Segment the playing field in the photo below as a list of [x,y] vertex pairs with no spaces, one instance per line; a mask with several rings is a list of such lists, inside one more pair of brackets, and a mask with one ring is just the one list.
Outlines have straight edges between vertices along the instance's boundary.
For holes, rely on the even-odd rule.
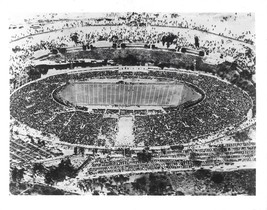
[[76,82],[78,83],[73,83],[67,86],[61,91],[60,95],[63,99],[67,100],[76,105],[84,106],[97,105],[108,106],[108,105],[131,106],[176,106],[180,104],[186,100],[195,100],[202,96],[197,93],[191,88],[182,83],[134,83],[120,84],[104,82]]

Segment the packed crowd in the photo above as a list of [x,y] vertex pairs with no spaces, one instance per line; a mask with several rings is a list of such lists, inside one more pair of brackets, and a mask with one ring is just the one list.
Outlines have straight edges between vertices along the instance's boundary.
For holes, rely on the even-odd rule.
[[[19,119],[20,122],[22,122],[31,127],[41,131],[54,134],[60,138],[60,140],[71,143],[83,144],[101,146],[108,145],[106,144],[114,145],[114,136],[116,133],[116,119],[103,118],[101,114],[96,113],[92,114],[73,109],[68,109],[54,101],[50,94],[51,94],[53,90],[57,88],[59,84],[67,79],[67,75],[59,75],[28,85],[15,93],[14,98],[11,99],[13,105],[11,107],[12,116]],[[98,140],[99,135],[106,136],[102,141]],[[23,106],[24,111],[19,110],[17,106]],[[111,142],[104,142],[109,141]]]
[[[239,92],[234,88],[219,80],[213,78],[200,75],[197,77],[191,74],[180,74],[167,72],[167,73],[161,73],[161,76],[172,77],[176,79],[193,83],[194,80],[199,80],[198,87],[202,89],[206,94],[206,98],[199,104],[187,109],[182,109],[182,111],[172,110],[166,115],[152,115],[144,117],[136,117],[135,124],[135,140],[137,144],[141,141],[145,141],[145,145],[174,144],[177,142],[187,143],[189,139],[191,140],[197,136],[201,136],[208,133],[216,133],[220,130],[223,130],[230,125],[234,126],[239,124],[240,121],[243,121],[246,114],[251,107],[251,102],[248,96],[243,92]],[[245,109],[240,109],[242,107]]]
[[[194,140],[194,138],[218,132],[225,129],[230,126],[238,126],[242,121],[246,120],[246,115],[248,111],[252,106],[250,98],[246,93],[238,88],[211,76],[190,74],[183,72],[157,71],[149,71],[148,73],[142,72],[136,72],[133,77],[150,79],[157,78],[174,78],[181,81],[192,83],[198,81],[198,87],[202,89],[206,94],[205,99],[198,104],[188,108],[179,106],[176,108],[166,109],[167,114],[155,115],[150,115],[142,117],[136,117],[134,125],[135,143],[136,145],[143,141],[147,145],[170,145],[180,143],[186,143]],[[70,79],[79,80],[84,80],[87,78],[119,78],[124,76],[124,72],[112,71],[96,71],[72,75],[64,74],[49,77],[23,87],[11,96],[11,115],[21,122],[35,129],[54,134],[58,136],[62,142],[63,141],[75,144],[83,144],[99,146],[103,146],[107,145],[114,146],[114,140],[117,130],[116,125],[117,119],[109,118],[103,118],[103,112],[83,112],[72,107],[70,108],[63,106],[55,101],[51,95],[52,92]],[[102,135],[106,138],[97,138]]]

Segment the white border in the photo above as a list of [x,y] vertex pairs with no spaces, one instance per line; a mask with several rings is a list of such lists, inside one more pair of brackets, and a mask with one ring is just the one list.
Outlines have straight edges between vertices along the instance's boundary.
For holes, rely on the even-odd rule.
[[[264,122],[266,116],[267,98],[266,90],[267,54],[267,39],[266,26],[267,0],[256,0],[252,1],[246,0],[224,0],[220,1],[210,0],[195,1],[189,0],[180,1],[176,0],[165,0],[161,1],[145,0],[103,0],[99,1],[79,0],[66,0],[62,1],[48,0],[43,1],[25,0],[9,0],[7,1],[2,1],[1,22],[1,38],[2,42],[1,47],[1,59],[4,65],[1,65],[1,94],[1,127],[2,132],[1,169],[1,205],[3,209],[91,209],[96,208],[115,209],[168,209],[166,208],[178,209],[267,209],[266,178],[267,177],[266,168],[267,152],[265,152],[266,144],[266,126]],[[141,12],[145,11],[150,12],[256,12],[256,48],[257,64],[256,68],[257,76],[257,189],[257,195],[248,197],[187,197],[133,197],[125,196],[108,197],[60,196],[27,196],[8,196],[9,191],[8,186],[9,174],[6,173],[9,169],[8,157],[9,135],[9,97],[8,74],[8,38],[8,30],[7,17],[23,12],[33,12],[37,13],[44,12],[123,12],[134,11]]]

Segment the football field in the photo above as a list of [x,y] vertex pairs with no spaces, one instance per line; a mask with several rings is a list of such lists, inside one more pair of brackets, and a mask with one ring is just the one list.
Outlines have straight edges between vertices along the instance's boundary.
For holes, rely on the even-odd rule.
[[123,84],[100,82],[78,82],[69,85],[63,89],[60,95],[62,98],[76,105],[85,106],[96,105],[107,106],[111,105],[126,106],[176,106],[180,104],[186,97],[188,91],[188,87],[182,83],[174,84],[176,83],[131,83]]

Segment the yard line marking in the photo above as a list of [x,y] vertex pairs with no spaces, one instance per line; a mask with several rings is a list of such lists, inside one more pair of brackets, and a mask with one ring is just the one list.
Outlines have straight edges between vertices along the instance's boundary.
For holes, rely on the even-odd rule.
[[183,84],[180,88],[180,92],[178,104],[181,104],[182,96],[182,94],[184,90],[184,86]]
[[96,99],[95,104],[98,104],[99,100],[98,89],[98,85],[96,82],[95,95],[95,101]]
[[139,86],[137,86],[136,96],[135,99],[134,103],[136,106],[137,102],[138,90]]
[[[145,85],[142,85],[141,94],[140,93],[140,98],[143,99],[142,97],[143,93],[143,88],[144,90]],[[141,101],[140,100],[140,102],[141,102]]]
[[130,90],[130,85],[128,85],[127,92],[127,105],[129,105],[129,100],[131,91]]
[[[106,101],[105,98],[106,100],[105,96],[104,91],[105,93],[104,89],[105,91],[106,84],[103,84],[102,90],[103,94],[103,104],[106,104]],[[107,97],[107,94],[106,95]]]
[[[115,95],[116,99],[115,105],[116,104],[118,104],[118,98],[120,94],[120,92],[119,90],[117,95],[116,93],[116,97]],[[116,89],[119,89],[120,85],[116,85]],[[115,92],[116,92],[116,91],[115,90]]]
[[98,86],[97,91],[97,97],[98,101],[97,103],[98,105],[103,102],[100,100],[102,100],[101,95],[101,87],[99,83],[98,82],[97,88]]
[[131,99],[131,103],[132,105],[133,96],[135,92],[134,90],[136,86],[133,85],[132,94]]
[[136,96],[135,103],[136,104],[138,105],[140,103],[138,101],[140,96],[141,88],[139,84],[137,86]]
[[124,84],[123,87],[124,87],[123,94],[122,104],[125,105],[125,94],[126,84]]
[[85,84],[83,84],[82,87],[83,99],[83,103],[86,104],[86,100],[85,89]]
[[89,99],[88,88],[88,84],[86,84],[85,87],[86,103],[88,106],[89,103]]
[[100,84],[96,83],[95,90],[95,104],[97,105],[98,104],[100,100],[99,95],[99,85]]
[[126,104],[125,105],[126,93],[127,95],[126,90],[126,84],[123,84],[123,96],[122,103],[124,107]]
[[121,91],[121,85],[120,83],[118,87],[119,91],[118,100],[118,105],[120,105]]
[[166,93],[165,94],[165,98],[163,102],[164,105],[167,105],[166,100],[168,96],[169,92],[169,87],[171,86],[167,85]]
[[133,91],[133,87],[131,83],[129,86],[129,93],[128,97],[129,95],[128,100],[128,105],[131,105],[130,101],[133,93],[132,89]]
[[104,90],[104,84],[100,84],[102,85],[102,104],[104,104],[104,97],[105,99],[104,95],[105,97]]
[[90,93],[90,85],[92,84],[88,84],[87,87],[87,92],[88,100],[88,104],[91,104]]
[[89,104],[89,100],[88,96],[89,98],[88,93],[88,84],[85,84],[85,92],[86,100],[86,104],[87,106]]
[[154,92],[152,101],[151,105],[152,104],[154,103],[154,99],[156,92],[156,90],[155,85],[152,85],[153,88],[154,86]]
[[107,84],[106,87],[106,104],[108,105],[109,104],[108,101],[108,85],[109,85],[111,84]]
[[145,84],[146,90],[145,88],[145,92],[144,103],[145,101],[144,105],[146,105],[147,102],[146,101],[147,91],[148,93],[147,89],[147,86],[149,85]]
[[108,89],[109,93],[109,98],[110,96],[109,101],[109,105],[113,104],[112,103],[112,99],[111,101],[112,97],[112,84],[110,84]]
[[113,85],[112,93],[111,102],[112,100],[112,105],[116,104],[115,103],[115,99],[116,95],[115,96],[116,90],[116,84]]
[[107,95],[106,93],[107,98],[106,102],[108,106],[110,103],[110,99],[108,101],[108,95],[109,95],[109,98],[110,96],[110,94],[107,93],[109,92],[107,91],[111,89],[109,89],[111,85],[109,84],[108,83],[106,87],[106,91]]
[[92,85],[93,89],[92,87],[93,91],[92,89],[92,104],[94,104],[94,94],[95,96],[94,91],[94,82]]
[[101,96],[101,87],[99,83],[97,83],[97,104],[99,105],[100,104],[102,99]]
[[75,88],[75,100],[77,101],[75,101],[77,105],[78,101],[77,92],[76,84],[74,90]]
[[98,102],[98,98],[97,91],[98,93],[97,82],[95,85],[95,90],[94,94],[95,104],[99,103]]
[[79,90],[81,97],[81,105],[82,105],[84,100],[83,89],[83,85],[82,83],[79,89]]
[[169,101],[169,105],[171,103],[174,96],[173,95],[175,91],[175,86],[172,86],[172,91],[170,100]]
[[173,86],[172,86],[169,92],[170,93],[168,99],[168,105],[170,105],[171,99],[173,92]]
[[159,91],[156,92],[158,93],[157,96],[157,100],[156,105],[161,105],[159,103],[160,93],[162,89],[161,87]]
[[[88,84],[87,89],[88,97],[88,101],[90,105],[91,103],[91,93],[90,95],[91,89],[91,84]],[[89,92],[89,90],[90,90],[90,91]]]
[[150,104],[150,100],[151,96],[152,85],[149,85],[150,87],[149,95],[148,104]]
[[123,93],[123,87],[121,83],[119,87],[121,87],[119,89],[120,93],[120,97],[118,102],[121,106],[122,103],[121,98],[122,100],[123,95],[122,97]]
[[90,95],[89,90],[91,90],[91,84],[88,84],[87,89],[88,97],[88,101],[90,105],[91,103],[91,93]]
[[94,87],[94,104],[97,104],[97,98],[98,100],[97,93],[97,82]]
[[81,105],[82,101],[81,87],[78,86],[79,100],[79,105]]

